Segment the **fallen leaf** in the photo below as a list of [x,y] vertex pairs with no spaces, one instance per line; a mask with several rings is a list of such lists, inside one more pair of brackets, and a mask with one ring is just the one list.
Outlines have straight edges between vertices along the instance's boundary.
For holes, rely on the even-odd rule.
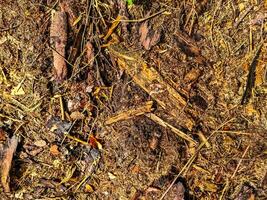
[[5,141],[7,137],[7,136],[6,132],[2,129],[0,127],[0,141]]
[[137,165],[136,165],[132,168],[131,172],[136,174],[140,172],[140,167]]
[[58,146],[56,145],[52,145],[50,148],[50,153],[55,156],[58,155],[59,155],[60,151],[59,153]]
[[150,50],[152,46],[154,46],[159,42],[161,34],[160,35],[160,31],[155,31],[150,29],[152,28],[148,26],[148,22],[144,22],[140,27],[139,30],[140,38],[140,42],[142,45],[146,50]]
[[92,135],[90,135],[89,138],[89,144],[94,148],[99,148],[97,149],[102,150],[102,144]]
[[95,57],[94,53],[94,49],[92,43],[88,41],[88,43],[87,41],[85,48],[86,46],[86,55],[87,61],[90,67],[93,63],[94,61],[94,55]]
[[23,89],[19,84],[18,86],[14,87],[11,91],[11,95],[24,95],[25,93]]

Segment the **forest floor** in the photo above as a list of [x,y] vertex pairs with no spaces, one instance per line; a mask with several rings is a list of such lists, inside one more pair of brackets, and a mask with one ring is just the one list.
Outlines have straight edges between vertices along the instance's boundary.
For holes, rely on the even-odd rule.
[[51,0],[22,0],[16,1],[0,0],[0,144],[1,176],[0,199],[95,199],[144,200],[163,199],[170,200],[205,199],[210,200],[229,199],[242,200],[267,199],[267,13],[267,1],[255,0],[220,1],[202,0],[179,1],[173,0],[80,0],[55,1]]

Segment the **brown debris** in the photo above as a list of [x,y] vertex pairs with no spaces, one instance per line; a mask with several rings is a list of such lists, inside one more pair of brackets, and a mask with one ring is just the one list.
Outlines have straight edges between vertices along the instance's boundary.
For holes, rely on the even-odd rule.
[[142,23],[139,29],[140,38],[140,42],[142,45],[146,50],[150,50],[152,46],[154,46],[159,42],[161,34],[160,35],[160,31],[155,31],[151,30],[151,26],[150,28],[147,21],[143,23]]
[[174,188],[176,195],[174,199],[175,200],[184,200],[185,194],[185,189],[182,183],[180,182],[178,182],[174,187]]
[[4,150],[2,158],[1,169],[1,182],[4,189],[4,192],[8,193],[10,192],[10,188],[9,184],[10,182],[10,178],[9,173],[11,168],[13,157],[17,147],[19,139],[18,138],[15,134],[11,139],[8,140],[8,144],[7,145],[4,149]]
[[137,55],[124,53],[126,51],[121,47],[113,45],[109,48],[111,52],[114,56],[118,58],[118,63],[119,67],[132,77],[133,81],[148,93],[159,105],[171,115],[175,117],[181,124],[181,125],[189,130],[193,130],[194,122],[189,115],[188,117],[183,111],[187,104],[185,99],[170,85],[166,82],[163,78],[153,67],[149,66]]
[[1,128],[0,129],[0,142],[3,141],[5,141],[7,136],[5,131]]
[[247,184],[245,184],[242,188],[238,195],[235,199],[236,200],[254,200],[255,198],[255,189],[251,186]]
[[59,82],[61,82],[66,78],[67,74],[67,66],[65,60],[65,50],[67,42],[67,16],[65,12],[55,11],[52,15],[52,20],[50,30],[50,42],[53,49],[54,66],[55,76],[55,80]]

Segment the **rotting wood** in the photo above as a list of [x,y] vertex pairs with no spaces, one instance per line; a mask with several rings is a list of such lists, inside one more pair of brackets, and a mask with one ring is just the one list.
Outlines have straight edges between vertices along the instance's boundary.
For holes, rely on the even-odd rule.
[[9,182],[10,184],[10,178],[9,174],[12,164],[12,162],[14,154],[16,151],[19,139],[15,134],[11,139],[9,139],[7,146],[4,148],[2,157],[1,170],[1,181],[4,191],[4,192],[9,193],[10,191],[10,187]]
[[145,114],[148,118],[160,125],[166,128],[168,128],[178,136],[182,138],[187,141],[196,145],[198,143],[188,135],[187,134],[183,132],[166,122],[156,115],[152,113],[148,113],[150,114]]
[[144,104],[146,105],[142,105],[136,108],[130,109],[126,111],[119,113],[114,116],[113,116],[106,120],[106,124],[109,125],[122,120],[126,120],[132,118],[136,116],[143,115],[143,114],[151,112],[154,109],[152,108],[153,102],[151,101],[149,101]]
[[124,48],[116,45],[110,45],[109,49],[111,53],[117,60],[119,67],[132,77],[133,81],[148,93],[163,109],[176,118],[180,125],[189,130],[193,130],[192,129],[194,125],[194,121],[189,116],[184,113],[184,110],[187,105],[186,101],[174,88],[164,81],[163,77],[152,67],[148,66],[136,53],[130,53],[124,50]]
[[53,59],[55,75],[55,80],[59,82],[61,82],[66,78],[67,74],[67,66],[65,60],[65,49],[67,42],[67,16],[65,12],[56,11],[52,13],[52,20],[50,30],[50,41],[53,51]]

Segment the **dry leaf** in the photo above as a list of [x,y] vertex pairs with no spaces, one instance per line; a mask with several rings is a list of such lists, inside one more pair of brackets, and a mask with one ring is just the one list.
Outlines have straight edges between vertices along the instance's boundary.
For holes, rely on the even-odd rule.
[[0,129],[0,141],[5,141],[7,136],[6,132],[1,128]]
[[24,95],[25,93],[23,89],[19,84],[18,86],[14,87],[11,91],[11,95]]
[[139,173],[140,171],[140,166],[138,165],[136,165],[132,168],[131,172],[135,174]]
[[89,144],[94,148],[99,148],[97,149],[102,150],[102,144],[92,135],[90,135],[89,138]]
[[60,151],[59,153],[58,146],[56,145],[52,145],[50,148],[50,153],[55,156],[58,155],[59,155]]
[[113,173],[108,172],[108,175],[111,180],[113,180],[117,178]]
[[77,16],[78,16],[74,8],[71,7],[72,4],[73,6],[73,2],[69,1],[70,0],[66,0],[64,1],[59,3],[59,5],[61,9],[61,11],[66,12],[68,16],[68,19],[71,25],[73,26],[75,22],[78,18]]

